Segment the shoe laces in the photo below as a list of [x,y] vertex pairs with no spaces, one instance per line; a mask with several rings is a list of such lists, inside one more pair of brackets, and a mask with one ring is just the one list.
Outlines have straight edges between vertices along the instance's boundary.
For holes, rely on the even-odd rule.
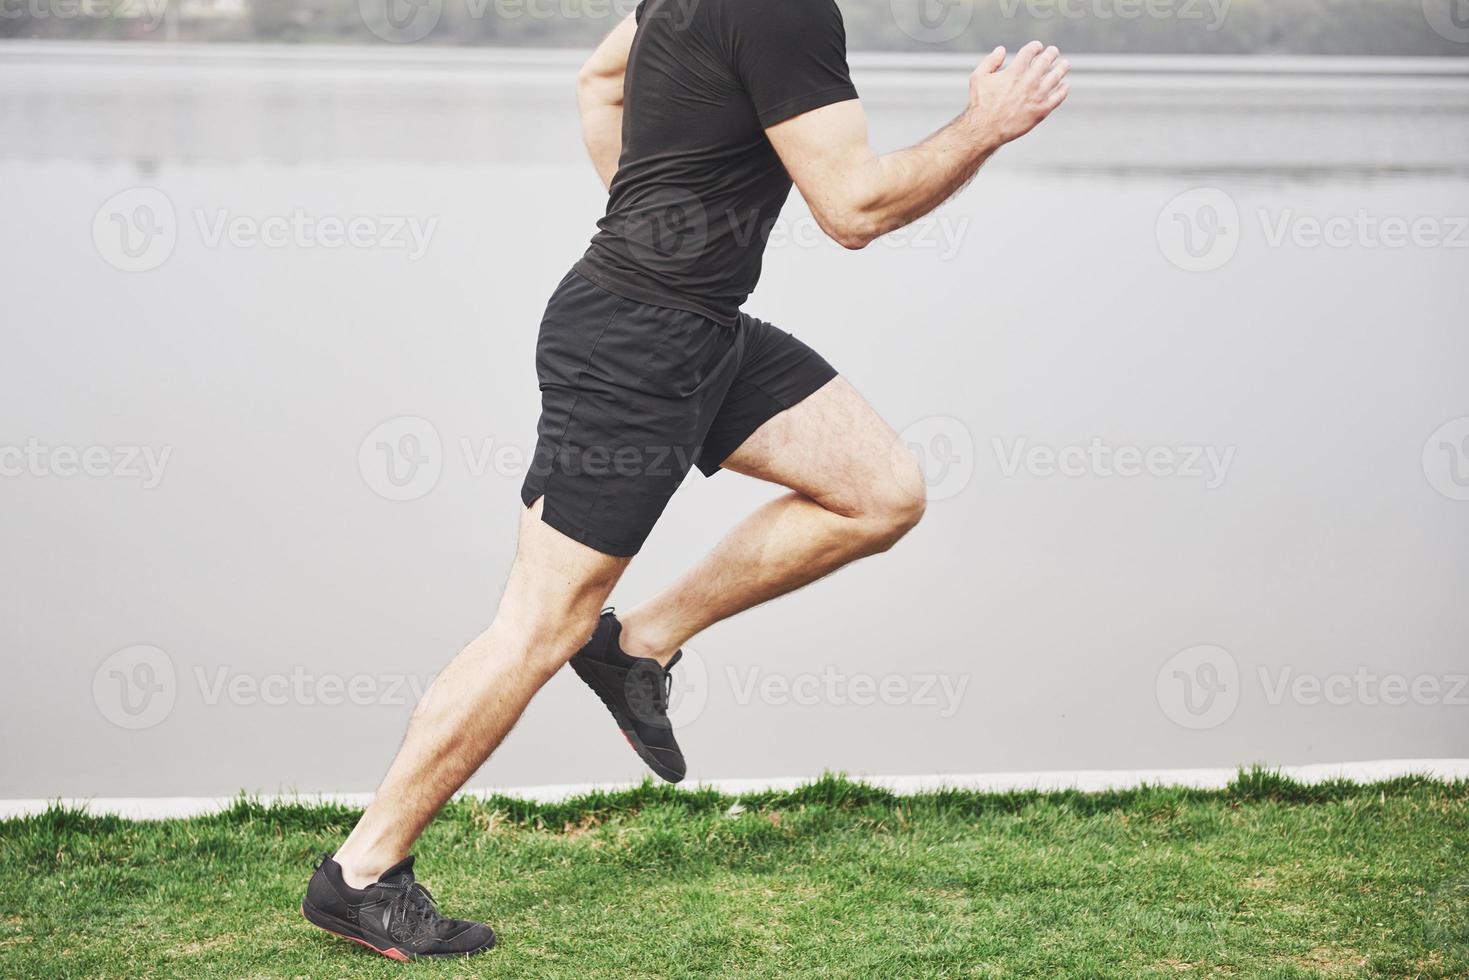
[[682,657],[682,650],[676,652],[669,662],[666,667],[660,667],[656,674],[649,670],[648,675],[651,686],[651,692],[653,696],[654,708],[659,715],[666,717],[670,705],[673,682],[672,677],[672,669]]
[[[672,680],[669,671],[657,669],[649,665],[640,667],[632,671],[630,677],[636,678],[645,693],[641,696],[630,698],[636,711],[639,707],[651,710],[656,715],[666,717],[671,695]],[[640,700],[642,705],[637,705]]]
[[393,904],[396,929],[392,931],[396,940],[405,941],[433,932],[438,923],[445,919],[437,910],[435,901],[427,887],[414,881],[403,884],[395,884],[386,886],[400,890],[400,895]]

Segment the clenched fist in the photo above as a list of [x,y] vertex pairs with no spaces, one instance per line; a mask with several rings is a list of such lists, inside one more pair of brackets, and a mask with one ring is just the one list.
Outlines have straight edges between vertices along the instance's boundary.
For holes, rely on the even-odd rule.
[[1008,66],[1004,66],[1006,52],[1003,47],[996,48],[980,64],[970,78],[970,102],[968,112],[998,143],[1007,143],[1028,133],[1065,100],[1069,89],[1065,78],[1071,67],[1055,46],[1045,47],[1037,40],[1022,47]]

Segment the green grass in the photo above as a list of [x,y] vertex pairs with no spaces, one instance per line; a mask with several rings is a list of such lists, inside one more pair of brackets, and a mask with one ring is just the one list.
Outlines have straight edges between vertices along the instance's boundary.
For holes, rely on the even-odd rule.
[[457,801],[431,826],[419,848],[419,872],[449,914],[486,919],[499,931],[501,947],[471,961],[397,964],[307,927],[296,909],[315,855],[341,839],[356,813],[342,807],[239,803],[219,816],[141,824],[64,809],[0,824],[0,977],[302,977],[481,976],[501,977],[756,976],[1176,977],[1469,976],[1469,785],[1408,778],[1372,786],[1333,783],[1307,787],[1255,770],[1220,792],[1157,788],[1096,794],[943,792],[905,798],[831,776],[794,792],[729,797],[653,786],[548,805],[502,799]]

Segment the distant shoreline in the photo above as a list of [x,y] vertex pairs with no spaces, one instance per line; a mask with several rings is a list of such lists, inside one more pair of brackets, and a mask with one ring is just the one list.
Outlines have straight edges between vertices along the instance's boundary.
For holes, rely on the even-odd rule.
[[[8,68],[41,61],[169,67],[310,67],[328,70],[386,66],[471,70],[487,68],[570,69],[586,56],[580,49],[479,46],[336,44],[128,41],[93,41],[0,39]],[[1258,80],[1272,76],[1321,77],[1397,76],[1424,79],[1469,80],[1469,58],[1347,56],[1080,54],[1071,58],[1078,71],[1091,75],[1183,75]],[[902,73],[943,75],[972,69],[973,56],[948,52],[915,53],[855,52],[849,57],[854,71],[869,73]]]

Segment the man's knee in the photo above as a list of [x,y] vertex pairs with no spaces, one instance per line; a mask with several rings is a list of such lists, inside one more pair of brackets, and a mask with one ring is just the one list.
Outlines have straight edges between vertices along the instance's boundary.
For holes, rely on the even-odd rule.
[[920,522],[926,510],[926,487],[921,470],[911,455],[905,452],[894,460],[891,477],[877,481],[862,509],[861,518],[874,551],[887,551]]
[[512,617],[507,620],[503,615],[496,625],[514,635],[509,647],[516,651],[524,667],[538,674],[551,675],[561,668],[585,643],[595,630],[597,622],[597,613],[589,609],[524,618]]

